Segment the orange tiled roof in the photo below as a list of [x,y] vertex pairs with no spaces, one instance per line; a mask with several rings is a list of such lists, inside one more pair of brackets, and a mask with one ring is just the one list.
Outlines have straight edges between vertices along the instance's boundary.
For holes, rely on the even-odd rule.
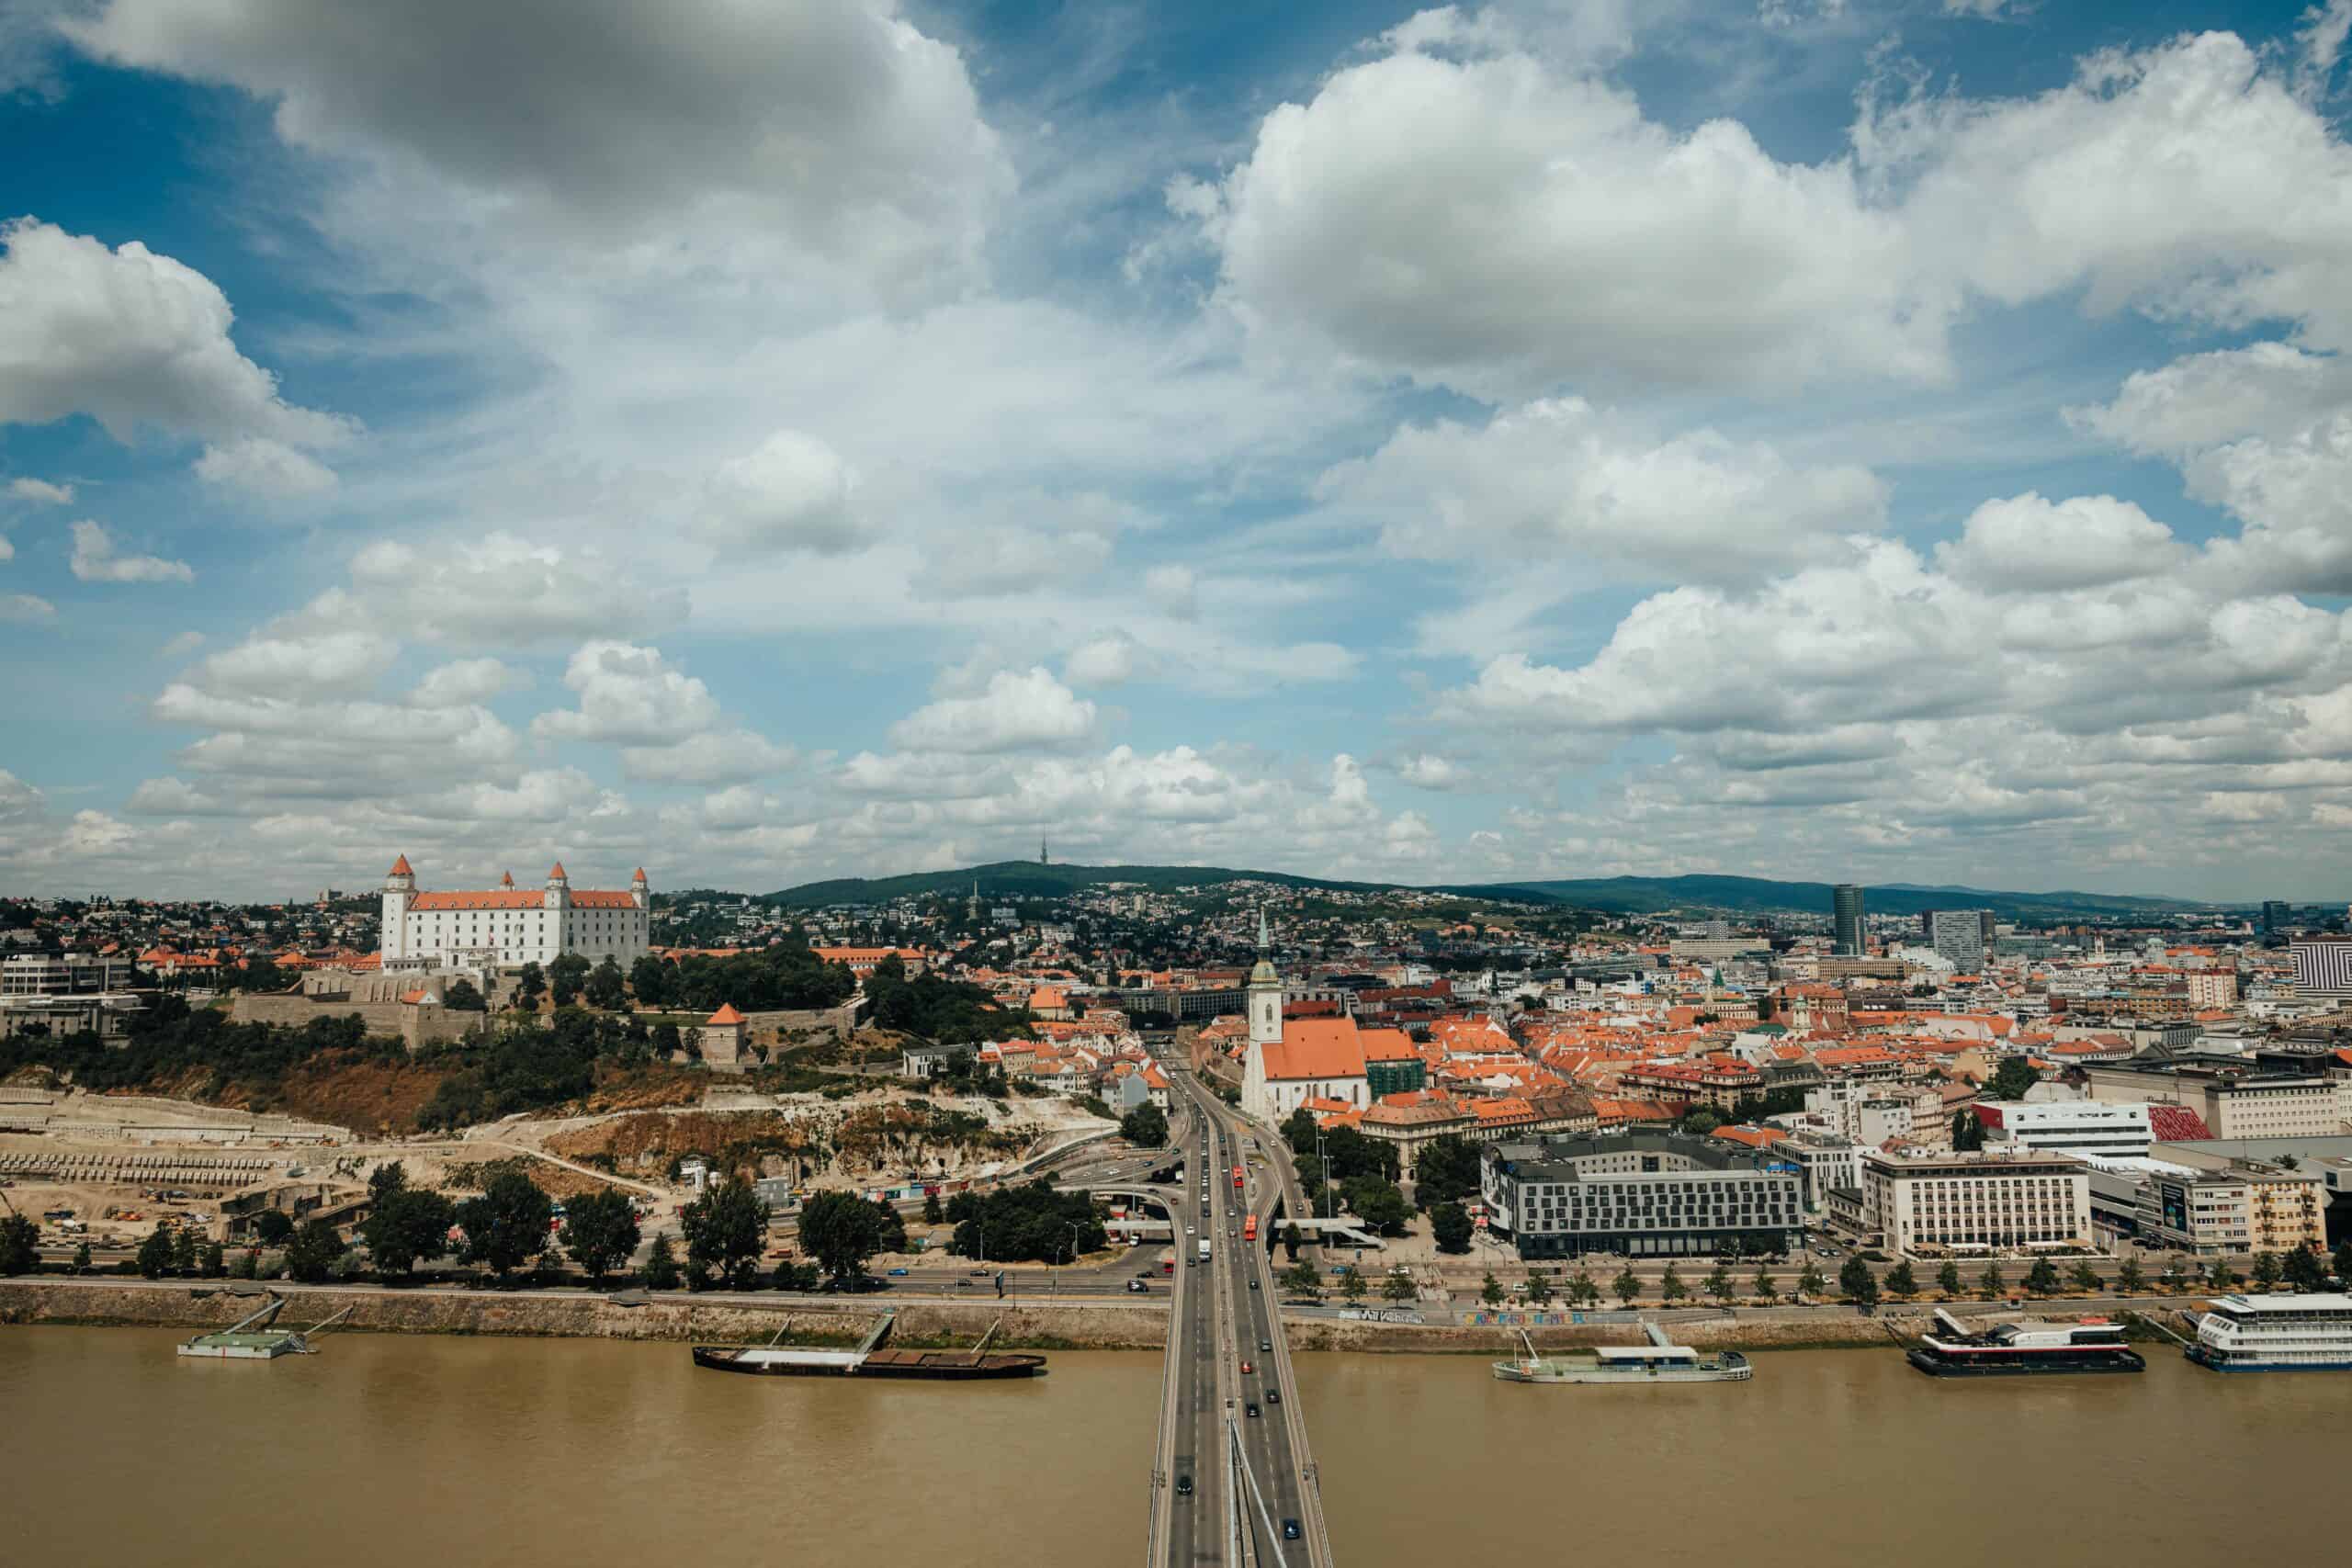
[[742,1014],[734,1008],[731,1003],[722,1003],[721,1007],[707,1020],[707,1024],[723,1026],[742,1024],[746,1021]]

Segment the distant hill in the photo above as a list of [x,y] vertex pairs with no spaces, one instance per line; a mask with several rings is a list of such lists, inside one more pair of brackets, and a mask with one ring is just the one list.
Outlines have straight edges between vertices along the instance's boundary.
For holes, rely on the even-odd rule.
[[1346,882],[1275,873],[1206,866],[1099,866],[1010,862],[963,869],[878,878],[841,878],[806,884],[764,896],[764,901],[796,908],[843,904],[876,904],[900,897],[967,894],[977,882],[983,898],[1053,897],[1107,884],[1130,884],[1154,891],[1243,880],[1261,881],[1286,886],[1381,892],[1399,885]]
[[[1374,892],[1409,888],[1402,884],[1349,882],[1251,870],[1205,866],[1039,864],[1033,862],[1007,862],[970,868],[880,878],[841,878],[807,884],[763,896],[763,901],[790,908],[882,903],[898,897],[967,894],[976,882],[986,898],[1055,897],[1106,884],[1127,884],[1156,891],[1251,879],[1287,886]],[[1491,899],[1547,902],[1608,913],[1655,913],[1676,909],[1747,913],[1799,911],[1826,914],[1831,903],[1831,885],[1724,875],[1687,875],[1671,877],[1619,877],[1452,886],[1429,890]],[[2044,919],[2064,916],[2159,914],[2212,907],[2172,898],[2072,892],[2018,893],[1950,886],[1887,885],[1866,887],[1866,908],[1876,914],[1908,915],[1933,908],[1983,908],[2005,917]]]
[[[1586,909],[1615,913],[1654,913],[1673,909],[1709,909],[1733,913],[1798,911],[1826,914],[1831,908],[1831,884],[1702,874],[1668,877],[1624,877],[1536,881],[1458,887],[1452,891],[1491,897],[1534,897]],[[2070,891],[2028,893],[1910,885],[1865,886],[1865,909],[1874,914],[1912,915],[1937,908],[1988,908],[2001,916],[2039,919],[2069,915],[2124,915],[2181,912],[2212,906],[2158,897],[2104,895]]]

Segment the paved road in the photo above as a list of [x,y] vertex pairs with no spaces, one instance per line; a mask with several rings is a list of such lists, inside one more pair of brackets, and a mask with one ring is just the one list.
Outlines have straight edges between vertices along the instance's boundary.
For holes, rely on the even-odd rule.
[[[1330,1561],[1295,1378],[1279,1329],[1273,1278],[1266,1247],[1241,1240],[1245,1220],[1255,1213],[1263,1230],[1283,1191],[1279,1161],[1234,1188],[1230,1172],[1244,1164],[1246,1140],[1271,1136],[1247,1123],[1181,1068],[1170,1074],[1186,1111],[1182,1144],[1187,1168],[1180,1222],[1195,1228],[1180,1239],[1189,1259],[1205,1236],[1212,1253],[1206,1265],[1187,1261],[1171,1337],[1177,1351],[1167,1394],[1175,1412],[1170,1441],[1175,1475],[1193,1479],[1193,1494],[1168,1502],[1165,1552],[1152,1559],[1180,1568],[1200,1565],[1326,1568]],[[1154,1520],[1163,1516],[1156,1493]]]

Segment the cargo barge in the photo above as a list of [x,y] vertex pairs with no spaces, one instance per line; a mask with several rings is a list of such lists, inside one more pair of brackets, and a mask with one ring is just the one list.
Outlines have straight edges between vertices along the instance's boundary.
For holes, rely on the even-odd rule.
[[972,1349],[964,1351],[881,1348],[893,1325],[894,1314],[887,1313],[864,1342],[854,1349],[787,1348],[772,1341],[765,1347],[694,1346],[691,1352],[694,1365],[707,1370],[762,1376],[813,1376],[969,1381],[1045,1376],[1046,1357],[1029,1352],[988,1352],[987,1346],[1001,1325],[993,1325]]

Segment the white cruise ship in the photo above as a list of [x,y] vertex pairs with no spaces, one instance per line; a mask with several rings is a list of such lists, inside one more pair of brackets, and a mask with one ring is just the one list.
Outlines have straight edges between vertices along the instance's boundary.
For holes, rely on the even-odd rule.
[[2199,1321],[2196,1341],[2185,1350],[2188,1359],[2217,1371],[2352,1371],[2352,1296],[2337,1292],[2254,1295],[2233,1294],[2216,1298]]

